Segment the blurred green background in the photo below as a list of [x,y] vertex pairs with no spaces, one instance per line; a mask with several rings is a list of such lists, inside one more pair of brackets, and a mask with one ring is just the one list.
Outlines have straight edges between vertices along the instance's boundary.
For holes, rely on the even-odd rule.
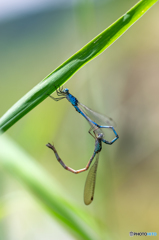
[[[39,162],[42,167],[57,180],[68,196],[82,208],[90,212],[99,228],[108,230],[112,239],[129,239],[129,231],[144,232],[159,232],[158,224],[159,220],[159,195],[157,190],[159,182],[158,140],[159,120],[158,104],[159,100],[159,84],[158,80],[159,72],[159,5],[158,3],[105,52],[80,70],[64,86],[85,105],[97,111],[113,118],[116,123],[116,129],[120,138],[113,146],[104,145],[100,156],[94,200],[90,206],[85,206],[83,202],[83,191],[87,173],[75,175],[64,170],[57,161],[52,151],[44,146],[49,142],[53,143],[64,162],[71,167],[77,169],[85,167],[93,152],[94,146],[94,140],[88,133],[89,125],[73,108],[67,100],[56,102],[48,98],[7,131],[8,135]],[[137,2],[133,0],[129,1],[123,0],[106,1],[102,0],[94,1],[76,1],[71,4],[66,0],[64,4],[49,7],[45,7],[40,10],[27,13],[0,20],[0,100],[1,104],[0,111],[0,117],[17,101],[47,75],[99,33],[116,20]],[[20,183],[1,168],[0,173],[0,239],[6,240],[55,239],[75,239],[49,216],[44,210],[40,208],[38,203]]]

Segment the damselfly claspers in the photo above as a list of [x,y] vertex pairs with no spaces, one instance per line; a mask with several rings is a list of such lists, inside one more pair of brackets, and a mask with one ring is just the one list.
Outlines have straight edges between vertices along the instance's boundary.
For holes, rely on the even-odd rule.
[[65,169],[75,174],[83,172],[89,169],[90,166],[92,162],[96,155],[96,159],[93,165],[92,165],[88,174],[87,177],[84,190],[84,202],[87,206],[88,205],[93,201],[94,193],[95,188],[96,174],[98,163],[99,157],[99,153],[102,149],[102,145],[103,133],[99,133],[101,134],[96,134],[95,141],[95,146],[93,154],[85,168],[77,170],[75,170],[65,165],[65,164],[61,159],[58,154],[54,146],[49,143],[46,146],[53,150],[58,161],[62,166]]
[[[68,88],[62,89],[64,88],[59,88],[59,90],[56,89],[56,92],[59,97],[58,98],[54,98],[54,97],[49,95],[50,97],[56,101],[58,101],[65,98],[72,104],[76,111],[82,115],[89,123],[91,126],[89,133],[94,137],[91,132],[93,129],[94,134],[98,132],[99,133],[103,132],[100,130],[103,128],[111,129],[114,132],[115,136],[114,140],[108,141],[103,138],[104,137],[104,133],[101,141],[107,144],[113,144],[119,137],[113,126],[112,121],[113,123],[112,119],[106,117],[90,109],[86,106],[79,102],[73,95],[69,93],[69,89]],[[96,122],[96,121],[100,123],[99,124],[97,123]]]

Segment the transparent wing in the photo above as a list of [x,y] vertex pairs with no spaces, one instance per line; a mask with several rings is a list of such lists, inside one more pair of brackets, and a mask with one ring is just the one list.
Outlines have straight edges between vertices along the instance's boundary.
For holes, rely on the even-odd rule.
[[99,125],[110,126],[116,127],[115,126],[116,124],[114,123],[113,119],[110,118],[96,112],[95,112],[86,106],[79,102],[80,107],[81,105],[82,110],[88,117]]
[[99,156],[99,152],[96,156],[96,159],[94,163],[90,169],[89,173],[88,173],[85,185],[84,192],[84,203],[87,205],[89,205],[93,200],[95,187],[96,175],[97,168],[98,164]]

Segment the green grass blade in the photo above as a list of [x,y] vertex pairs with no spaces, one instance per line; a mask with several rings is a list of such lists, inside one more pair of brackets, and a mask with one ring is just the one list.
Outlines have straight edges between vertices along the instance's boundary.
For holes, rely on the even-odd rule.
[[59,222],[63,224],[66,228],[70,232],[78,239],[85,239],[87,240],[100,239],[94,228],[90,228],[83,219],[89,218],[88,212],[82,215],[82,211],[72,203],[65,198],[63,191],[60,190],[58,185],[55,180],[46,173],[32,157],[31,157],[17,145],[4,135],[0,139],[0,167],[3,167],[6,171],[10,173],[28,188],[43,204],[52,216],[56,218]]
[[143,15],[149,10],[151,6],[155,4],[159,0],[141,0],[132,8],[125,14],[109,27],[101,33],[76,53],[60,66],[51,73],[42,81],[30,91],[23,97],[4,114],[0,120],[0,130],[5,131],[32,109],[45,99],[48,96],[45,94],[50,94],[55,91],[55,85],[60,86],[64,83],[77,71],[88,62],[93,59],[101,53],[113,43],[129,28]]

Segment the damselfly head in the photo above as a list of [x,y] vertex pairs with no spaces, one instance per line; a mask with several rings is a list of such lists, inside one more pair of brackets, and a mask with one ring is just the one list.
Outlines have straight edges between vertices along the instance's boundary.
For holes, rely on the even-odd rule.
[[99,133],[97,136],[98,139],[102,139],[104,135],[103,133]]
[[62,91],[65,93],[69,93],[69,89],[67,88],[66,88]]

